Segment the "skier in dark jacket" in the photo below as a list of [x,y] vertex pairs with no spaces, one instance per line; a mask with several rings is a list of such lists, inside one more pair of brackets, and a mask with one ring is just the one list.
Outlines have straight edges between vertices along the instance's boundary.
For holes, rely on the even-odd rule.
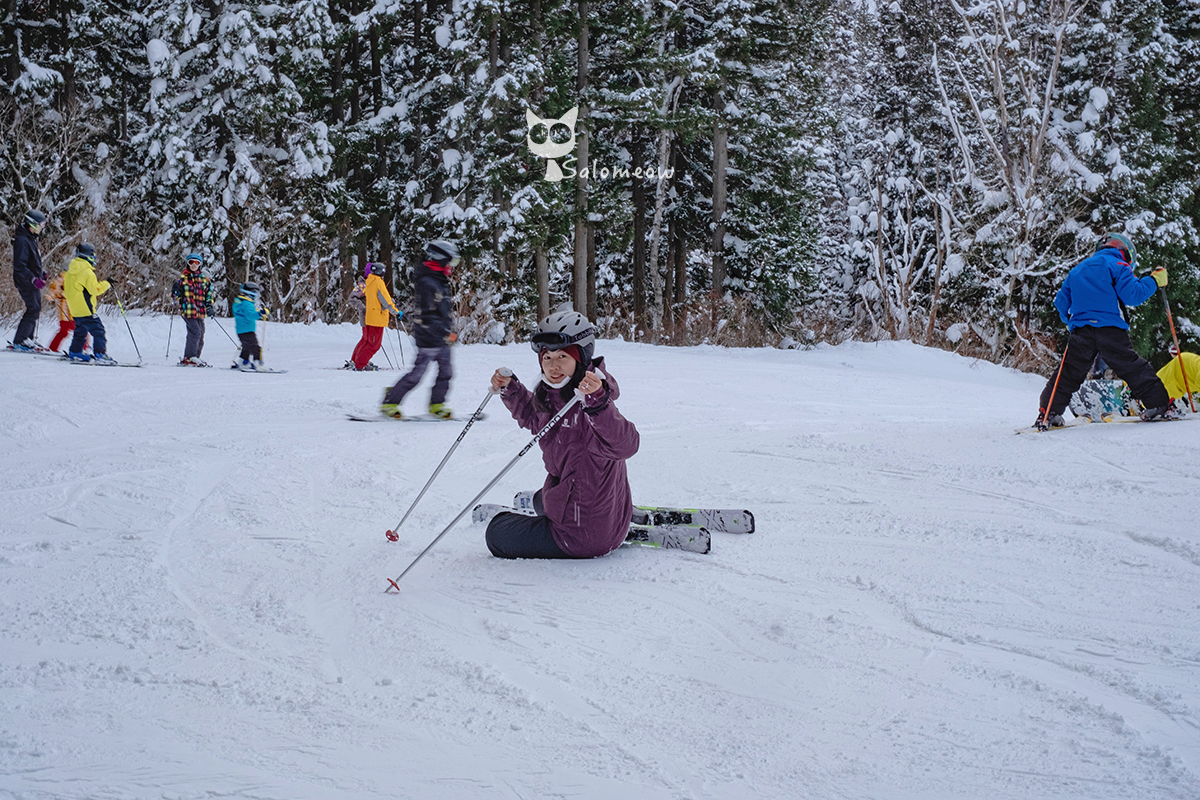
[[35,341],[37,323],[42,311],[41,289],[46,285],[46,275],[43,269],[38,243],[38,237],[46,221],[45,214],[35,209],[30,209],[16,230],[13,239],[13,282],[26,307],[12,342],[12,349],[26,351],[45,349]]
[[419,382],[431,362],[437,363],[437,377],[431,391],[429,413],[444,419],[452,419],[452,411],[445,402],[452,376],[450,348],[457,338],[452,329],[452,297],[449,281],[453,269],[461,260],[457,246],[445,240],[435,240],[426,246],[427,259],[413,269],[416,309],[413,319],[413,334],[418,350],[415,361],[410,371],[386,393],[381,406],[381,413],[394,419],[402,419],[401,404],[404,398]]
[[543,320],[532,340],[541,368],[540,382],[532,392],[515,377],[497,370],[491,379],[492,388],[501,392],[504,403],[520,426],[537,433],[555,416],[578,390],[585,397],[539,442],[548,474],[543,486],[534,496],[535,517],[502,512],[491,519],[485,536],[490,552],[500,558],[588,558],[605,555],[620,546],[628,534],[633,508],[625,461],[639,450],[640,436],[634,425],[622,416],[614,403],[621,393],[614,377],[605,370],[603,357],[593,359],[594,329],[581,313],[563,307]]
[[1054,301],[1063,322],[1068,325],[1070,336],[1059,368],[1043,389],[1036,426],[1040,430],[1064,425],[1062,414],[1072,396],[1086,377],[1098,353],[1116,375],[1127,383],[1133,396],[1144,405],[1142,418],[1148,420],[1170,415],[1168,393],[1152,367],[1133,350],[1121,306],[1138,306],[1167,284],[1167,271],[1161,268],[1141,279],[1135,278],[1136,248],[1124,234],[1112,233],[1099,238],[1095,253],[1070,271]]

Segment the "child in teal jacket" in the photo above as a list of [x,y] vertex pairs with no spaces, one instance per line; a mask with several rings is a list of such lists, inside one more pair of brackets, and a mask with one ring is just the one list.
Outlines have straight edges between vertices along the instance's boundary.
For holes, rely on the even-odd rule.
[[244,371],[256,371],[262,367],[262,352],[257,339],[256,332],[257,321],[268,319],[268,309],[259,306],[258,301],[261,290],[258,284],[251,282],[241,284],[239,293],[232,306],[236,332],[241,343],[242,347],[239,359],[235,359],[232,368],[240,369]]

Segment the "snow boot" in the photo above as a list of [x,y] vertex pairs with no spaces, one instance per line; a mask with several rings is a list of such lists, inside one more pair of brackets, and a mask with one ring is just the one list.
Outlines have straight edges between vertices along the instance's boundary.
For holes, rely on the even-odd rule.
[[78,353],[68,352],[67,357],[69,361],[81,363],[88,363],[92,358],[92,356],[86,353]]
[[380,409],[382,414],[386,417],[398,420],[402,419],[402,412],[399,404],[382,403]]
[[118,362],[106,353],[102,353],[93,355],[93,362],[98,365],[103,366],[114,366]]
[[448,420],[452,419],[452,410],[445,403],[434,403],[429,406],[429,413],[439,419]]

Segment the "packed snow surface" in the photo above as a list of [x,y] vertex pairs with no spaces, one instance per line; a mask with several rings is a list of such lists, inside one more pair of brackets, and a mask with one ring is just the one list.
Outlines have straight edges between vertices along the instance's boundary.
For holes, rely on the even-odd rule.
[[[1015,437],[1034,417],[1042,378],[905,343],[849,344],[803,351],[670,348],[606,341],[597,346],[624,390],[618,406],[641,430],[641,451],[628,463],[635,503],[748,508],[758,517],[756,534],[715,534],[711,555],[628,547],[589,561],[503,561],[488,555],[481,526],[459,523],[391,594],[383,590],[530,439],[494,400],[393,542],[386,538],[462,429],[462,424],[350,423],[346,412],[372,413],[397,372],[337,372],[358,339],[355,326],[267,326],[267,362],[289,373],[257,376],[225,369],[234,347],[210,321],[205,355],[217,369],[176,369],[183,331],[161,316],[131,319],[146,365],[142,370],[77,366],[8,353],[0,355],[0,796],[7,798],[241,798],[268,799],[463,798],[881,798],[1181,798],[1200,797],[1200,469],[1200,422],[1094,426]],[[482,403],[491,371],[506,364],[532,384],[536,359],[527,345],[456,347],[451,403],[464,416]],[[483,499],[496,503],[541,484],[545,472],[535,448]],[[122,320],[108,320],[113,356],[136,359]],[[405,407],[424,411],[430,375]]]

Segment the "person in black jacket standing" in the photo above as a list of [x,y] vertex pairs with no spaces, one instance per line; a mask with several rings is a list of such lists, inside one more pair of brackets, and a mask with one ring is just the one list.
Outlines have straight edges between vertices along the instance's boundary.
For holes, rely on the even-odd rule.
[[38,237],[46,221],[46,214],[32,208],[25,216],[22,224],[17,227],[13,240],[13,276],[14,284],[27,309],[20,320],[12,344],[13,350],[32,351],[45,349],[34,340],[38,320],[42,309],[41,289],[46,285],[46,275],[43,270],[38,241]]
[[413,269],[417,310],[414,316],[413,333],[418,349],[414,366],[385,395],[381,408],[383,415],[396,419],[402,419],[400,404],[407,393],[417,385],[431,362],[437,362],[438,373],[431,392],[429,410],[432,415],[445,419],[452,419],[452,412],[445,402],[452,376],[450,346],[458,338],[452,330],[452,296],[449,285],[451,270],[461,262],[457,245],[444,240],[434,240],[426,246],[427,259]]

